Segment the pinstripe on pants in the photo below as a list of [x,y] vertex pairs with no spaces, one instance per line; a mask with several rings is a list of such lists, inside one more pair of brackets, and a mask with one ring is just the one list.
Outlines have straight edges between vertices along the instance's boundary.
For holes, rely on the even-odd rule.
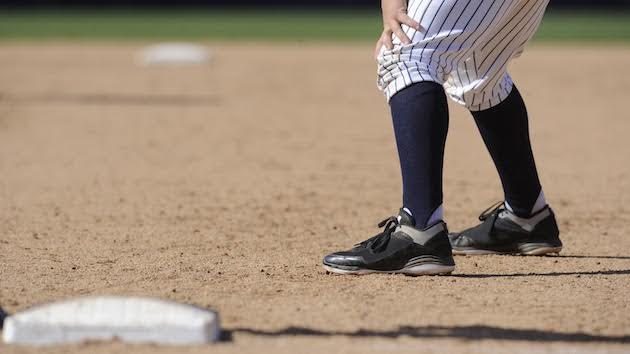
[[382,49],[377,59],[378,65],[378,85],[388,100],[397,92],[414,83],[424,81],[432,81],[443,85],[449,97],[473,111],[484,110],[497,104],[507,97],[512,88],[512,80],[506,69],[510,60],[518,56],[536,31],[541,21],[549,0],[411,0],[408,5],[408,14],[421,24],[422,30],[418,31],[403,24],[403,29],[412,41],[410,45],[404,45],[394,36],[394,50]]

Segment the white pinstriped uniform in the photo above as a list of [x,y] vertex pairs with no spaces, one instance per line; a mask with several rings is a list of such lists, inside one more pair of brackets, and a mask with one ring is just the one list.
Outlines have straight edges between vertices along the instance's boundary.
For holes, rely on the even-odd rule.
[[405,46],[394,36],[394,50],[381,49],[378,59],[378,85],[388,100],[397,92],[414,83],[425,81],[432,81],[443,85],[448,95],[455,101],[474,111],[490,108],[505,99],[511,91],[513,84],[507,70],[510,60],[520,55],[524,47],[536,31],[541,21],[549,0],[411,0],[408,4],[408,15],[421,24],[422,30],[418,31],[403,24],[403,29],[413,43]]

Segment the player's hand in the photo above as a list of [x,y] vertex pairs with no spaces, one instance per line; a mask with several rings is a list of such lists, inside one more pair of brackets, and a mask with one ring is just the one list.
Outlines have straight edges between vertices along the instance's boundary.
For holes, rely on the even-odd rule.
[[381,47],[384,46],[389,50],[393,49],[392,34],[396,36],[403,44],[409,44],[412,42],[402,29],[402,25],[404,24],[417,30],[421,30],[420,24],[407,15],[407,8],[405,0],[381,0],[383,23],[383,31],[376,45],[375,52],[375,57],[378,57]]

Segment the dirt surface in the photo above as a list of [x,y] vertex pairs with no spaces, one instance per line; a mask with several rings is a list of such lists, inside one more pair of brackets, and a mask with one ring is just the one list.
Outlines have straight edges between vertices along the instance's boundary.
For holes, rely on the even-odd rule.
[[[457,268],[452,276],[417,277],[379,275],[355,277],[327,275],[319,265],[324,254],[347,247],[378,232],[375,224],[399,208],[401,186],[392,130],[386,104],[375,88],[375,68],[370,45],[212,45],[216,56],[210,64],[191,67],[141,67],[133,59],[142,44],[37,44],[0,43],[0,306],[11,314],[37,304],[81,295],[114,294],[154,296],[216,309],[222,317],[226,340],[217,346],[177,348],[109,343],[89,343],[48,349],[58,353],[91,352],[289,353],[306,352],[389,353],[400,352],[621,353],[630,351],[630,196],[630,117],[627,101],[630,96],[630,47],[533,47],[513,65],[513,75],[529,106],[534,147],[545,192],[558,216],[565,247],[560,257],[456,256]],[[446,217],[452,231],[473,224],[479,212],[502,196],[498,179],[468,112],[451,104],[451,124],[445,168]],[[33,349],[0,344],[0,353],[37,352]]]

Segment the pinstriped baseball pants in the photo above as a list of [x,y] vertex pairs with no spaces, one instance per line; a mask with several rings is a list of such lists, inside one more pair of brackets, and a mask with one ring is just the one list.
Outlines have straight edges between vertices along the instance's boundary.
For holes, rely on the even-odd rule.
[[513,84],[507,69],[510,60],[520,55],[525,45],[535,33],[541,21],[549,0],[409,0],[407,13],[423,27],[418,31],[403,24],[403,29],[413,43],[404,46],[394,35],[394,50],[382,49],[377,59],[378,65],[378,85],[388,100],[397,92],[414,83],[425,81],[431,81],[443,85],[448,96],[458,103],[473,111],[488,109],[505,99],[511,91]]

